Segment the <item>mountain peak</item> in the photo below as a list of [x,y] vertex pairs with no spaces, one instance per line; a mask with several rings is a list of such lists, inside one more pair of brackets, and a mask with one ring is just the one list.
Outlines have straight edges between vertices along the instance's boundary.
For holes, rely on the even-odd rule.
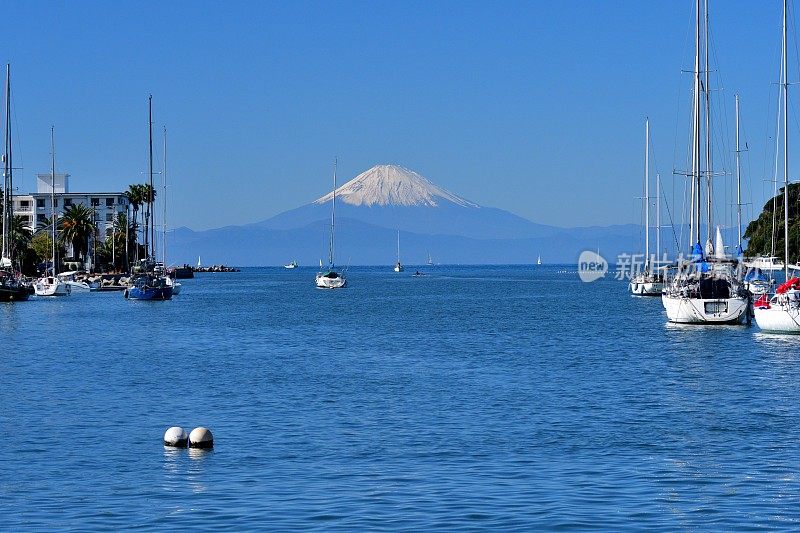
[[[377,205],[382,206],[390,205],[399,206],[417,206],[436,207],[443,200],[465,207],[479,207],[479,206],[435,185],[422,175],[401,166],[393,165],[376,165],[336,189],[336,198],[347,204],[369,206]],[[332,193],[328,193],[314,202],[318,205],[332,200]]]

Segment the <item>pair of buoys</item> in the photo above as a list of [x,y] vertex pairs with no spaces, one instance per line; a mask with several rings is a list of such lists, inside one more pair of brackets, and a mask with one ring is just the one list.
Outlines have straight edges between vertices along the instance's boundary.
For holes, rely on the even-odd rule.
[[187,447],[194,448],[208,449],[213,447],[213,436],[210,430],[204,427],[198,427],[192,430],[188,435],[182,427],[171,427],[165,432],[163,441],[165,446],[183,448]]

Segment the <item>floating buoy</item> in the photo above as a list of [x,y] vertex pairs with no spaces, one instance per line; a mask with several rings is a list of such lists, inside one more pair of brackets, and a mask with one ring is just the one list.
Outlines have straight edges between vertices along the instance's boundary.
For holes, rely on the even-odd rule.
[[185,430],[181,427],[170,427],[164,434],[164,446],[178,447],[182,448],[187,446],[188,438],[189,438]]
[[197,427],[190,432],[189,439],[189,448],[213,448],[213,436],[210,430],[204,427]]

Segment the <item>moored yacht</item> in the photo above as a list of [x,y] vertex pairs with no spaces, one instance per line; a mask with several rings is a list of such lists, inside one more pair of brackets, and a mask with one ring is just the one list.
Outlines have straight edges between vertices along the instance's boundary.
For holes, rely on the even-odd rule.
[[784,187],[783,191],[784,207],[783,213],[784,223],[784,270],[787,281],[776,288],[775,295],[770,298],[765,294],[756,301],[753,311],[757,325],[766,332],[800,334],[800,279],[789,276],[789,184],[788,125],[788,81],[787,10],[787,1],[783,1],[783,9],[781,89],[783,98],[783,153]]
[[[346,287],[347,281],[343,273],[337,272],[335,268],[334,261],[335,227],[336,180],[337,160],[335,159],[334,164],[332,206],[332,210],[329,245],[329,259],[328,268],[317,273],[315,280],[316,288],[335,289]],[[319,266],[323,267],[321,261]]]
[[[634,274],[629,284],[629,288],[632,294],[638,296],[658,296],[662,294],[664,286],[662,271],[655,270],[652,258],[650,254],[650,206],[649,183],[649,143],[650,139],[649,126],[649,117],[645,122],[645,162],[644,185],[645,194],[644,198],[645,238],[645,259],[642,272]],[[657,251],[660,245],[660,239],[656,246]],[[656,235],[661,235],[658,231]]]

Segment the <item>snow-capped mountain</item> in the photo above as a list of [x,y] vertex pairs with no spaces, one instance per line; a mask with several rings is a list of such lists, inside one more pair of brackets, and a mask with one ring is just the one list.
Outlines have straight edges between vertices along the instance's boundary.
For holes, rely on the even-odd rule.
[[[360,174],[337,189],[337,261],[354,264],[393,264],[396,259],[397,230],[400,231],[403,262],[410,264],[425,262],[429,254],[439,263],[533,263],[540,254],[546,262],[576,260],[582,250],[600,245],[605,252],[626,250],[627,243],[633,243],[638,231],[636,226],[567,229],[537,224],[507,211],[478,205],[440,187],[418,173],[398,165],[377,165]],[[184,228],[175,233],[171,246],[175,260],[191,262],[199,255],[211,262],[224,262],[243,266],[276,265],[295,259],[303,265],[313,265],[326,256],[331,210],[329,193],[312,202],[257,223],[196,232]],[[320,179],[321,188],[329,181]]]
[[[479,206],[435,185],[422,175],[401,166],[393,165],[376,165],[336,189],[336,199],[348,204],[358,206],[415,206],[438,207],[444,200],[463,207],[479,207]],[[328,202],[332,199],[333,193],[331,192],[316,200],[314,204],[322,204]]]

